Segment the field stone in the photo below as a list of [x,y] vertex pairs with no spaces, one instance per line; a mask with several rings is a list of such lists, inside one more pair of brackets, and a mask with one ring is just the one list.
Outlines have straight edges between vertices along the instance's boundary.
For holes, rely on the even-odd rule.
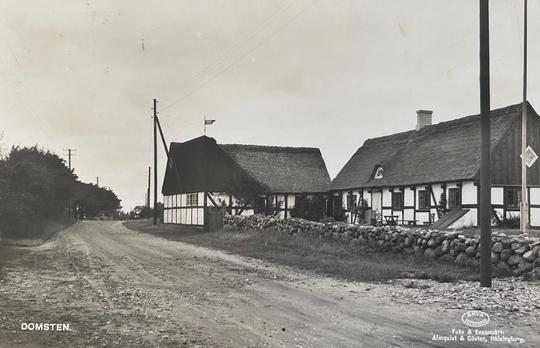
[[513,251],[518,249],[522,247],[520,243],[516,242],[512,242],[514,243],[511,243],[511,250],[513,250]]
[[444,240],[442,243],[442,251],[444,254],[448,253],[450,247],[450,243],[449,240]]
[[532,270],[531,275],[532,279],[535,280],[540,280],[540,267],[536,267]]
[[495,252],[492,251],[491,254],[491,263],[496,264],[499,260],[499,255]]
[[469,265],[471,261],[471,258],[465,253],[461,253],[456,257],[455,262],[456,263],[460,265],[465,266]]
[[411,245],[411,239],[408,237],[406,237],[404,243],[404,245],[408,247],[409,246]]
[[439,259],[439,261],[444,262],[450,262],[454,261],[454,259],[451,255],[447,254],[443,254]]
[[520,255],[524,254],[526,251],[526,247],[524,246],[521,247],[515,250],[514,251],[515,254]]
[[498,262],[495,268],[496,274],[500,276],[505,276],[511,274],[511,269],[506,262],[501,261],[499,262]]
[[500,259],[503,261],[505,261],[509,259],[512,253],[511,250],[507,249],[503,249],[500,254]]
[[522,256],[525,261],[529,262],[533,262],[535,258],[535,254],[534,256],[533,251],[530,250],[530,251],[525,252]]
[[507,263],[511,266],[516,265],[522,262],[523,260],[523,258],[519,255],[512,255],[507,261]]
[[439,244],[437,240],[434,238],[432,238],[428,241],[427,246],[430,248],[437,246]]
[[424,252],[424,257],[428,258],[429,259],[435,259],[437,257],[436,252],[434,248],[426,248]]
[[465,249],[465,254],[467,254],[469,256],[474,256],[476,253],[475,247],[474,246],[470,246]]
[[513,273],[516,275],[521,275],[533,269],[533,264],[529,262],[524,262],[524,261],[519,263],[518,267],[513,270]]
[[503,250],[503,246],[501,242],[497,242],[493,244],[492,249],[493,252],[499,253]]

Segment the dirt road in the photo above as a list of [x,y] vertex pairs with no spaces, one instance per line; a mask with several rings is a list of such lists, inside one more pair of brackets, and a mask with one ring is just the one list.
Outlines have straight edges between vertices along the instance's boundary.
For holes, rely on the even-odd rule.
[[[353,283],[326,278],[269,263],[159,238],[127,229],[120,222],[95,222],[90,221],[67,228],[44,246],[33,248],[1,248],[3,264],[0,270],[0,345],[5,346],[54,346],[65,345],[88,346],[147,346],[314,347],[376,347],[473,346],[474,343],[432,341],[433,335],[449,335],[452,329],[465,329],[461,319],[462,311],[414,304],[404,306],[388,300],[390,294],[400,289],[390,284]],[[526,337],[527,342],[519,346],[540,346],[538,327],[530,323],[515,323],[509,328],[506,323],[491,323],[490,327],[504,329],[506,335]],[[22,331],[21,323],[54,323],[69,324],[69,331]]]

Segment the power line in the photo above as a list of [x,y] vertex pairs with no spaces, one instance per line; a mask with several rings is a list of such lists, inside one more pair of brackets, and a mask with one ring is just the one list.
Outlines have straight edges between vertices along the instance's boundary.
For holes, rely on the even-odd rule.
[[208,64],[195,75],[181,86],[180,85],[180,89],[184,89],[192,85],[197,82],[198,78],[213,70],[217,68],[225,61],[231,56],[235,49],[239,49],[243,48],[246,44],[267,26],[271,23],[276,16],[284,12],[293,6],[292,3],[290,3],[284,7],[280,7],[250,34],[245,36],[239,40],[235,42],[227,49],[219,55],[217,59],[212,62]]
[[[183,95],[161,110],[166,110],[187,98],[199,90],[207,85],[221,75],[229,70],[235,65],[248,55],[255,51],[265,43],[274,37],[298,18],[302,14],[310,7],[306,5],[302,10],[297,13],[274,31],[265,37],[260,41],[251,49],[242,54],[230,63],[206,80],[203,81],[199,84],[191,91]],[[312,6],[315,3],[311,3]]]

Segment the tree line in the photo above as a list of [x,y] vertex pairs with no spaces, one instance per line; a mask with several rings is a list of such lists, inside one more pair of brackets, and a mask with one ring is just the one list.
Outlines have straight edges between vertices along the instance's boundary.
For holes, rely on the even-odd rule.
[[103,215],[115,217],[119,214],[120,201],[114,192],[108,189],[79,181],[77,176],[66,165],[65,161],[55,154],[35,146],[31,147],[17,147],[12,148],[8,154],[0,158],[0,233],[9,236],[17,237],[39,235],[41,227],[46,220],[67,216],[76,204],[84,206],[86,217],[91,218]]

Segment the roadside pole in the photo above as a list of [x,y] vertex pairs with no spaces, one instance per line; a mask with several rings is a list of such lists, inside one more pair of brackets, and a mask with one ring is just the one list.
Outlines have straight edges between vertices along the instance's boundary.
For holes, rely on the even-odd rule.
[[480,268],[480,287],[492,287],[491,266],[491,212],[490,157],[490,80],[489,57],[489,0],[480,0],[480,83],[481,133],[481,158],[480,181]]
[[148,178],[147,193],[146,197],[145,202],[146,207],[150,208],[151,206],[150,201],[151,179],[151,168],[149,165],[148,170]]
[[153,225],[157,225],[158,212],[157,211],[157,99],[153,98],[153,112],[154,116],[153,121],[153,132],[154,152],[154,198]]
[[523,61],[523,92],[522,115],[522,135],[521,140],[522,144],[521,174],[522,174],[521,181],[521,191],[520,214],[520,229],[522,233],[529,233],[530,226],[529,219],[529,200],[527,186],[527,169],[526,160],[527,136],[527,0],[524,0],[524,32]]

